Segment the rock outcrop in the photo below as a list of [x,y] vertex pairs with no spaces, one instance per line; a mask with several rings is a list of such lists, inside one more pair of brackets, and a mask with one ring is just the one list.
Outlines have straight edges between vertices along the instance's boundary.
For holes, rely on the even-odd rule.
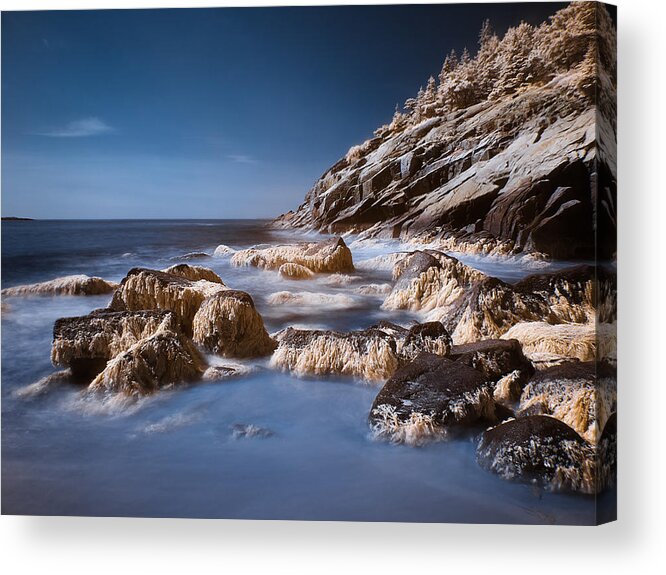
[[536,28],[524,23],[508,31],[502,40],[485,29],[477,55],[470,59],[447,58],[438,81],[432,78],[416,98],[406,101],[405,111],[397,111],[391,123],[376,130],[375,137],[352,149],[316,182],[297,211],[284,214],[275,222],[278,227],[319,230],[331,233],[362,232],[365,237],[439,239],[448,243],[447,249],[499,253],[535,251],[560,259],[611,259],[614,254],[616,190],[615,138],[616,35],[612,21],[603,5],[590,2],[576,2],[556,13],[549,21]]
[[402,365],[413,358],[422,351],[443,355],[449,353],[451,346],[450,337],[441,323],[418,324],[409,329],[387,322],[383,322],[364,330],[344,333],[326,330],[304,330],[289,328],[275,335],[278,347],[271,359],[272,365],[282,369],[287,369],[301,375],[324,375],[333,374],[358,377],[373,382],[385,381]]
[[504,479],[531,482],[537,482],[550,489],[578,491],[584,493],[597,493],[600,482],[596,454],[594,448],[583,440],[575,431],[557,419],[546,416],[531,416],[508,421],[486,431],[480,440],[477,451],[477,460],[482,467],[499,475]]
[[234,290],[222,290],[204,300],[193,318],[193,340],[202,346],[207,351],[227,357],[244,358],[268,355],[275,349],[276,344],[270,337],[265,329],[262,317],[257,311],[250,295],[245,292]]
[[347,273],[354,270],[352,254],[342,238],[333,238],[325,241],[256,248],[252,248],[236,252],[231,259],[232,264],[239,266],[247,265],[269,270],[279,270],[284,264],[296,264],[304,267],[314,273]]
[[6,288],[2,290],[2,296],[7,297],[34,295],[69,295],[84,296],[108,294],[114,291],[119,285],[98,277],[91,277],[84,275],[71,275],[44,282],[37,283]]

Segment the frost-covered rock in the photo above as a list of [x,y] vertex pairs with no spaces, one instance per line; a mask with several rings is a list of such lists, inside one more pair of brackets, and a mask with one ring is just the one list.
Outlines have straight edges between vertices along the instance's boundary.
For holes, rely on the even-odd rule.
[[351,252],[342,238],[334,238],[314,243],[303,243],[268,247],[264,248],[252,248],[236,252],[232,258],[232,264],[239,266],[247,265],[270,270],[277,270],[285,264],[291,263],[300,265],[315,273],[346,273],[354,270]]
[[206,280],[192,281],[180,276],[160,271],[141,268],[133,268],[122,281],[120,286],[114,294],[110,308],[117,311],[160,310],[173,311],[184,333],[188,335],[192,335],[192,322],[203,301],[210,296],[226,289],[223,284]]
[[393,273],[396,283],[382,306],[387,309],[408,309],[427,312],[426,319],[442,321],[451,333],[455,343],[466,343],[488,338],[497,338],[514,324],[523,321],[535,321],[550,317],[550,310],[544,299],[539,295],[516,290],[508,284],[498,279],[489,277],[440,251],[415,251],[396,263]]
[[486,340],[467,344],[454,346],[451,351],[450,357],[480,371],[487,380],[493,384],[493,396],[496,401],[508,403],[518,400],[524,386],[534,371],[532,364],[525,356],[519,342],[515,340]]
[[327,330],[301,330],[289,328],[275,335],[278,347],[271,359],[271,363],[276,367],[289,370],[302,375],[309,374],[320,375],[335,374],[359,377],[369,381],[384,381],[394,373],[399,367],[422,351],[445,355],[450,351],[451,343],[450,337],[441,323],[419,324],[409,329],[387,322],[383,322],[364,330],[344,333]]
[[315,274],[308,268],[302,265],[296,263],[288,262],[280,266],[278,271],[281,276],[288,279],[297,279],[295,280],[311,279]]
[[141,396],[185,382],[200,379],[206,367],[202,358],[190,339],[182,334],[167,330],[162,330],[157,333],[139,341],[125,351],[119,354],[108,362],[102,372],[97,375],[87,389],[91,392],[119,393],[130,396]]
[[220,244],[215,248],[213,255],[215,257],[222,257],[229,256],[235,253],[236,250],[224,244]]
[[70,275],[43,282],[6,288],[2,290],[2,296],[7,297],[34,295],[98,295],[111,293],[118,287],[117,283],[111,282],[98,277],[91,277],[84,275]]
[[538,371],[525,387],[520,398],[520,414],[534,415],[539,414],[550,415],[564,422],[589,442],[596,444],[609,417],[617,408],[616,378],[614,369],[606,363],[589,362],[574,362],[557,365],[543,371]]
[[164,272],[173,275],[187,279],[194,282],[203,280],[224,285],[224,283],[220,277],[212,270],[208,268],[186,264],[176,264],[164,270]]
[[398,370],[385,384],[373,402],[369,417],[370,425],[376,437],[394,442],[418,445],[430,439],[445,436],[452,428],[484,422],[495,422],[497,417],[492,385],[481,372],[461,362],[429,354],[421,354],[410,363]]
[[115,312],[108,310],[97,310],[86,316],[57,319],[54,326],[51,359],[53,364],[71,369],[73,377],[88,382],[103,369],[108,361],[140,341],[161,331],[178,329],[175,316],[167,311],[131,311]]
[[204,300],[193,318],[193,340],[208,351],[227,357],[236,357],[241,358],[268,355],[275,349],[276,345],[267,333],[261,316],[257,311],[250,295],[245,292],[234,290],[222,290]]
[[499,475],[504,479],[522,481],[537,482],[553,490],[564,490],[579,491],[583,493],[597,493],[601,480],[594,448],[563,422],[549,416],[532,416],[508,421],[484,432],[477,449],[477,460],[482,467]]
[[500,337],[504,339],[514,339],[520,342],[524,353],[539,367],[546,367],[575,359],[582,361],[588,361],[596,359],[597,345],[597,324],[593,323],[580,324],[576,323],[552,324],[544,322],[523,322],[513,326]]

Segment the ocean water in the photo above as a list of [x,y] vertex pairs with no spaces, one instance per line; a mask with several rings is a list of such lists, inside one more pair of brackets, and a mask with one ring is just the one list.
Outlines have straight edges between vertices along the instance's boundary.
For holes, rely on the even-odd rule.
[[[85,314],[108,303],[110,296],[56,297],[3,298],[2,325],[2,513],[15,514],[392,521],[592,524],[595,520],[595,501],[593,497],[545,492],[529,485],[506,482],[479,468],[475,461],[476,434],[416,448],[373,441],[367,425],[368,411],[379,388],[344,378],[301,378],[269,369],[266,360],[246,362],[256,367],[254,374],[233,380],[202,383],[162,392],[131,405],[102,405],[83,400],[78,388],[65,386],[41,395],[24,395],[21,390],[56,370],[48,360],[53,322],[59,317]],[[46,221],[2,223],[2,287],[37,282],[79,272],[119,281],[132,266],[166,268],[186,252],[212,252],[219,243],[239,248],[268,243],[284,243],[297,236],[269,230],[262,221],[149,221]],[[284,280],[275,273],[231,266],[226,257],[191,262],[213,268],[229,286],[250,292],[270,332],[291,325],[324,327],[342,330],[364,328],[383,318],[407,325],[416,316],[380,310],[382,296],[361,296],[354,291],[357,286],[390,281],[390,270],[363,268],[336,284],[327,276],[304,282]],[[535,270],[517,260],[500,266],[496,260],[468,257],[465,262],[512,282]],[[395,243],[354,244],[350,239],[355,262],[406,248]],[[252,425],[271,431],[269,436],[237,437],[233,430],[240,425]],[[307,292],[290,305],[270,304],[272,293]]]

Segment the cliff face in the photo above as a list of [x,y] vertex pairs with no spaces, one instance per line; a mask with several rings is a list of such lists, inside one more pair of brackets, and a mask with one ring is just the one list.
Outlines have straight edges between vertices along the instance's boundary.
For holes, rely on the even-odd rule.
[[[317,181],[297,210],[279,217],[276,225],[339,233],[353,231],[368,237],[443,239],[461,246],[477,246],[505,252],[541,252],[555,258],[585,258],[614,256],[616,177],[615,152],[615,32],[613,22],[603,5],[582,1],[560,11],[538,28],[522,23],[499,40],[486,24],[481,33],[479,51],[473,59],[465,53],[460,60],[453,54],[447,57],[438,81],[432,78],[417,97],[406,102],[404,111],[397,111],[391,123],[376,130],[375,137],[352,149]],[[595,229],[600,237],[595,249]]]

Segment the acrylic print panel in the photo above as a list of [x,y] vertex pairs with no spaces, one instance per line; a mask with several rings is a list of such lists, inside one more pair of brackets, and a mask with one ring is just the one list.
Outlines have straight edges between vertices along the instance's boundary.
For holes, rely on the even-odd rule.
[[435,522],[596,524],[615,519],[616,433],[616,312],[615,9],[602,3],[578,2],[393,6],[22,12],[3,12],[2,295],[2,513],[11,514]]

